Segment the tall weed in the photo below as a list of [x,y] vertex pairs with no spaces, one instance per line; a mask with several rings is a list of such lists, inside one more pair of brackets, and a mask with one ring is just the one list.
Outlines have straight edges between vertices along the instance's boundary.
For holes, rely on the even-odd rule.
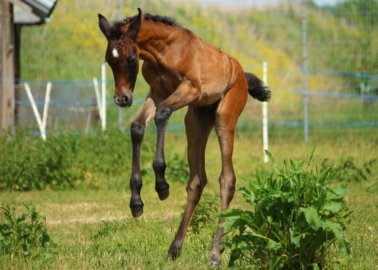
[[214,195],[207,194],[203,194],[201,197],[200,201],[198,204],[193,216],[190,224],[190,228],[195,234],[199,234],[202,230],[204,228],[208,225],[213,226],[216,217],[219,210],[219,203]]
[[70,140],[64,137],[49,136],[45,142],[38,138],[32,137],[22,133],[14,137],[6,136],[0,138],[1,144],[0,148],[1,152],[0,161],[0,190],[6,189],[10,190],[25,191],[35,189],[39,190],[48,188],[57,189],[62,189],[75,186],[75,181],[79,180],[82,176],[82,170],[75,165],[75,159],[78,153],[77,144],[77,140]]
[[329,179],[338,182],[360,182],[366,180],[373,175],[373,167],[377,160],[378,159],[371,159],[366,161],[361,165],[356,164],[353,158],[349,157],[347,158],[341,159],[338,163],[334,163],[328,159],[324,159],[321,164],[321,171],[329,171]]
[[349,254],[349,247],[343,236],[350,212],[344,201],[345,188],[331,188],[327,186],[329,174],[329,170],[321,172],[310,170],[307,165],[311,162],[289,160],[280,169],[276,164],[272,172],[258,170],[253,178],[248,179],[248,187],[240,189],[245,200],[250,206],[248,210],[238,209],[231,209],[220,214],[227,219],[223,226],[230,236],[229,240],[225,242],[225,247],[231,249],[231,255],[229,265],[254,269],[321,269],[325,263],[324,253],[331,244],[336,243],[345,254]]
[[[128,175],[131,170],[131,144],[129,138],[130,135],[116,130],[109,130],[108,132],[89,135],[49,134],[47,140],[43,141],[38,137],[31,136],[25,133],[20,132],[15,136],[0,136],[0,190],[8,190],[21,191],[51,189],[57,190],[68,189],[78,187],[93,187],[97,178],[106,179],[106,176],[116,176],[124,174]],[[152,160],[151,144],[145,142],[142,149],[144,160]]]
[[183,183],[187,183],[189,176],[189,168],[187,163],[185,159],[180,157],[178,154],[173,154],[170,158],[167,163],[167,165],[166,176],[168,180],[175,181]]
[[51,255],[47,248],[51,245],[51,240],[46,227],[44,218],[39,215],[34,205],[30,204],[25,204],[26,212],[17,215],[15,209],[11,208],[8,206],[0,206],[0,210],[2,210],[3,217],[0,217],[0,255],[8,255],[12,258],[15,256],[19,256],[26,257],[42,255]]

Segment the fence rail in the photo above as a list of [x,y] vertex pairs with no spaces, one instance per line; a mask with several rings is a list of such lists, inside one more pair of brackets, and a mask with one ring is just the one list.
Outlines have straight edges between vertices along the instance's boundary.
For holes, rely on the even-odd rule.
[[[304,122],[302,118],[303,109],[300,100],[305,93],[309,96],[309,127],[340,128],[340,132],[348,132],[347,128],[356,128],[367,127],[374,128],[378,127],[378,95],[364,95],[349,93],[342,93],[298,90],[286,91],[280,91],[276,90],[273,94],[272,104],[270,106],[268,127],[275,128],[274,133],[281,133],[280,128],[304,127]],[[52,86],[48,120],[46,124],[47,130],[51,132],[89,133],[98,130],[100,125],[98,106],[92,84],[89,80],[87,83],[63,82],[52,82]],[[134,100],[132,108],[120,110],[123,121],[119,124],[120,114],[111,97],[106,99],[109,127],[118,127],[124,130],[128,129],[127,125],[143,103],[145,99],[137,96]],[[254,102],[250,99],[242,115],[238,125],[239,132],[248,132],[252,130],[261,130],[261,103]],[[15,102],[19,111],[18,128],[31,130],[36,135],[37,123],[33,115],[30,101],[23,92],[20,99]],[[45,103],[44,98],[45,87],[43,82],[33,82],[34,86],[32,89],[36,105],[41,113]],[[183,119],[186,109],[179,111],[173,115],[167,131],[184,130]],[[279,100],[281,95],[286,99],[285,104],[275,105],[275,99]],[[293,129],[292,133],[298,133],[298,129]],[[285,128],[284,134],[289,133]]]

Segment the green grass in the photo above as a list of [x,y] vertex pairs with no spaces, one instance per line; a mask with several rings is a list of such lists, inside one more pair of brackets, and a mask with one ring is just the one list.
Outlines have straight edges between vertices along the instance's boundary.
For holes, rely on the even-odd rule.
[[[188,269],[209,269],[208,260],[211,242],[215,229],[215,223],[205,224],[199,233],[189,230],[181,255],[176,261],[166,261],[166,253],[178,226],[186,196],[184,183],[168,179],[171,185],[171,195],[165,202],[160,202],[154,190],[153,175],[145,175],[142,196],[145,203],[145,214],[139,219],[132,219],[129,209],[128,170],[114,175],[97,174],[99,188],[95,189],[83,186],[77,189],[58,191],[49,190],[22,192],[1,191],[0,196],[0,204],[13,206],[17,210],[21,210],[25,202],[32,202],[37,208],[39,214],[46,217],[46,224],[53,243],[52,250],[52,257],[42,258],[29,258],[0,256],[0,269]],[[353,211],[351,223],[347,227],[345,238],[351,245],[351,256],[347,257],[335,250],[330,251],[328,269],[373,269],[378,263],[378,234],[378,181],[377,176],[378,166],[375,162],[372,175],[368,180],[348,183],[349,191],[346,197],[348,207]],[[334,138],[312,138],[309,144],[303,143],[301,139],[285,138],[272,138],[270,150],[278,161],[285,159],[306,158],[316,146],[313,166],[319,166],[324,157],[337,164],[343,157],[351,157],[359,165],[374,158],[378,142],[374,136],[358,136],[351,135]],[[271,166],[262,164],[261,141],[259,137],[243,135],[236,138],[235,144],[234,161],[239,187],[246,185],[243,178],[248,177],[258,167],[270,170]],[[207,149],[207,168],[209,181],[204,193],[214,196],[219,194],[218,178],[220,171],[220,163],[219,148],[216,137],[212,133]],[[186,152],[183,133],[171,132],[167,134],[166,156],[183,156]],[[231,207],[247,207],[242,198],[241,194],[237,192]],[[222,268],[226,267],[230,252],[226,250],[222,258]],[[141,156],[147,165],[153,163],[150,155]],[[154,136],[147,136],[147,144],[154,142]],[[173,143],[175,148],[169,148]]]
[[[24,203],[31,202],[36,205],[38,213],[46,217],[46,224],[53,243],[53,256],[48,258],[28,258],[0,256],[0,269],[209,269],[208,260],[211,242],[215,229],[214,221],[201,227],[202,231],[196,234],[191,228],[185,242],[181,256],[174,262],[166,261],[166,253],[178,226],[186,197],[185,183],[168,179],[171,186],[170,198],[160,203],[154,189],[154,178],[149,169],[152,163],[155,135],[152,127],[148,132],[142,155],[142,167],[145,171],[142,194],[145,205],[145,212],[142,218],[136,220],[131,217],[129,207],[130,139],[127,133],[111,132],[101,136],[96,135],[75,137],[65,136],[61,138],[68,146],[75,139],[78,150],[75,154],[76,162],[64,163],[66,168],[80,168],[85,178],[74,189],[52,190],[53,184],[40,191],[16,192],[0,190],[0,204],[15,207],[17,211],[22,210]],[[169,6],[163,1],[131,1],[126,1],[122,14],[127,16],[136,14],[137,5],[148,12],[175,17],[180,24],[188,28],[206,40],[238,58],[243,65],[261,77],[261,62],[267,60],[269,64],[269,84],[274,91],[269,113],[272,121],[302,121],[302,100],[284,90],[289,90],[301,85],[302,77],[297,64],[301,49],[300,42],[300,13],[298,9],[286,10],[277,9],[248,11],[240,13],[216,10],[209,11],[189,5],[177,5]],[[113,20],[114,6],[104,6],[104,1],[85,1],[60,1],[50,23],[43,26],[22,29],[22,78],[29,80],[90,80],[94,75],[98,75],[106,44],[97,27],[97,13],[102,12]],[[270,132],[270,150],[278,162],[284,159],[305,159],[316,147],[313,165],[320,167],[325,158],[335,165],[349,157],[359,166],[377,157],[377,127],[365,128],[310,127],[310,143],[303,143],[303,127],[271,127]],[[348,185],[347,204],[353,212],[351,221],[346,231],[346,239],[351,245],[351,256],[347,257],[335,250],[330,250],[327,269],[374,269],[378,264],[378,164],[374,163],[372,176],[357,183],[350,181]],[[240,128],[235,144],[234,161],[238,188],[245,185],[244,179],[258,168],[270,169],[271,165],[262,164],[263,155],[260,128],[260,104],[254,103],[244,111],[240,122],[256,124]],[[344,101],[336,103],[334,99],[320,98],[316,101],[310,100],[310,120],[315,122],[334,121],[343,122],[376,120],[377,108],[374,103],[368,111],[361,101]],[[349,25],[337,20],[327,13],[311,10],[309,22],[314,35],[321,35],[319,41],[338,32],[335,42],[341,42],[350,30],[358,37],[364,33],[357,26]],[[213,132],[207,147],[207,173],[210,180],[204,192],[210,196],[219,196],[218,178],[221,168],[218,142]],[[173,160],[176,167],[186,165],[175,157],[184,158],[186,153],[184,130],[166,134],[166,159]],[[340,48],[331,46],[326,52],[327,62],[319,58],[313,65],[319,68],[339,68],[355,70],[355,58],[351,58],[351,68],[345,66],[342,56],[353,54],[359,60],[359,54],[355,54],[355,48],[346,48],[340,55],[333,52]],[[18,163],[23,160],[17,156],[29,154],[31,159],[21,163],[26,168],[32,164],[59,164],[46,159],[38,160],[37,150],[20,148],[17,152],[4,141],[0,140],[0,160],[3,156],[3,147],[8,147],[7,151]],[[327,78],[310,77],[310,88],[318,90],[335,83]],[[143,98],[147,92],[147,86],[140,77],[137,83],[135,98]],[[182,125],[186,108],[175,113],[169,125]],[[112,105],[109,109],[110,128],[116,126],[117,108]],[[241,193],[237,192],[231,207],[247,207],[242,198]],[[18,146],[28,147],[42,144],[36,136]],[[123,110],[124,119],[131,119],[138,107],[134,106],[128,110]],[[9,172],[17,166],[9,160],[0,172]],[[227,265],[229,250],[222,257],[222,269]],[[34,174],[35,170],[29,170],[29,176]],[[51,146],[46,153],[53,152]],[[375,66],[369,71],[374,74]]]

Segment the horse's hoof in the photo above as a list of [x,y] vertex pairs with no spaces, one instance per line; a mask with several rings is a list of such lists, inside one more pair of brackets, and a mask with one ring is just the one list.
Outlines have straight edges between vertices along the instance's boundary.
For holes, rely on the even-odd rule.
[[131,209],[132,215],[135,219],[136,218],[140,217],[143,213],[143,206],[135,206],[137,207],[132,207]]
[[212,254],[210,260],[211,266],[214,268],[219,268],[221,263],[220,258],[221,257],[214,255],[216,254]]
[[130,207],[132,214],[133,217],[136,218],[142,215],[143,213],[143,209],[144,205],[142,201],[130,201]]
[[165,182],[164,182],[157,185],[156,185],[155,189],[157,192],[160,200],[164,200],[168,198],[169,194],[169,184]]
[[181,248],[175,246],[171,246],[168,251],[168,254],[167,259],[170,260],[175,260],[178,256],[179,258],[179,256],[181,252]]
[[159,199],[162,201],[168,198],[169,196],[169,186],[167,189],[163,190],[156,191],[158,192]]

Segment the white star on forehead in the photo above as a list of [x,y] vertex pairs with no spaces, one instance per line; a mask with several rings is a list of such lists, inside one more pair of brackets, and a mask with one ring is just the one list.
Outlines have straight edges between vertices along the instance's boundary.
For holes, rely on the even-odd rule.
[[114,58],[118,58],[119,57],[119,53],[117,49],[115,47],[112,51],[112,54]]

